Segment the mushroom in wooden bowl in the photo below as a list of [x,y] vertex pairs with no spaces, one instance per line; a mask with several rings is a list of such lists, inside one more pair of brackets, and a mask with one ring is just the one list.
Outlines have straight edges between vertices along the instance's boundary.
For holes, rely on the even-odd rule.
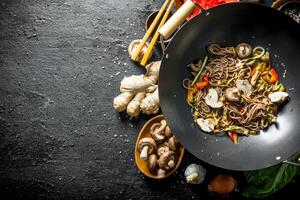
[[176,171],[180,164],[184,154],[184,148],[177,141],[170,128],[167,124],[162,114],[152,118],[144,125],[139,134],[136,141],[135,148],[135,161],[138,168],[144,175],[150,178],[157,179],[162,179],[168,177]]

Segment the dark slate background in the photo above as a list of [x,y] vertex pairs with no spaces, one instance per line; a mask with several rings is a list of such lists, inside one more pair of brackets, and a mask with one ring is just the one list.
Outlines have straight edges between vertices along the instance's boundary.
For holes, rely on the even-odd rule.
[[[144,178],[138,171],[134,163],[133,156],[134,145],[137,134],[144,123],[150,117],[146,116],[135,120],[115,112],[112,107],[112,100],[119,92],[119,81],[126,75],[143,73],[143,69],[133,64],[128,57],[127,46],[133,39],[142,38],[144,31],[144,22],[149,13],[162,5],[163,0],[128,0],[124,1],[108,0],[4,0],[0,2],[0,187],[1,199],[35,199],[39,198],[60,199],[186,199],[200,198],[205,199],[220,199],[207,193],[205,189],[206,185],[194,186],[184,184],[183,169],[192,162],[201,163],[187,152],[179,171],[167,181],[157,182]],[[271,199],[294,195],[299,196],[297,180]],[[223,170],[203,164],[209,169],[208,178]],[[242,184],[243,180],[240,173],[234,173]],[[242,199],[237,193],[233,199]],[[159,58],[159,52],[155,51],[155,58]]]

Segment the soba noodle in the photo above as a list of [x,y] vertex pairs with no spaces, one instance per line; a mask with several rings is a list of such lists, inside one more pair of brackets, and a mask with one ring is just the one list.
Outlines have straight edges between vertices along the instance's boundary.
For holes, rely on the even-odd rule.
[[[246,58],[242,58],[238,55],[237,48],[233,47],[227,47],[223,48],[216,44],[210,44],[207,49],[210,55],[208,59],[207,63],[204,67],[202,72],[199,72],[202,62],[194,63],[188,65],[194,76],[201,74],[195,82],[194,86],[191,80],[184,80],[183,84],[188,90],[188,103],[193,109],[195,121],[209,119],[213,124],[206,124],[210,128],[208,132],[219,133],[225,131],[233,131],[244,135],[253,134],[257,134],[260,130],[265,128],[276,121],[278,105],[284,101],[275,101],[268,96],[272,93],[276,95],[284,94],[284,97],[287,97],[284,86],[278,82],[278,76],[274,68],[271,67],[268,53],[261,47],[251,49],[251,55]],[[209,95],[211,89],[217,92],[219,104],[217,108],[209,105],[206,101]],[[239,101],[231,101],[226,92],[230,92],[230,88],[234,91],[239,91],[235,94]],[[201,84],[206,77],[209,79],[208,84]],[[242,89],[247,87],[252,89],[248,91]],[[239,83],[245,84],[238,87]]]

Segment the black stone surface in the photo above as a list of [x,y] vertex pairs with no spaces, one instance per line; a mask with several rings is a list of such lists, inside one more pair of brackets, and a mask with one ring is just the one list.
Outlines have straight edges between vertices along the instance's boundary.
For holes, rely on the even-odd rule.
[[[105,0],[2,0],[0,4],[0,189],[1,199],[170,199],[221,199],[206,192],[206,184],[198,186],[184,184],[183,169],[192,162],[202,163],[187,152],[179,171],[168,180],[160,182],[153,181],[143,177],[138,171],[134,163],[133,156],[134,145],[137,134],[144,123],[149,117],[144,115],[139,119],[130,119],[113,111],[112,100],[119,92],[119,82],[125,76],[142,73],[143,69],[137,66],[128,59],[127,47],[131,40],[143,37],[145,19],[151,11],[159,8],[162,4],[162,0],[129,0],[125,1]],[[280,198],[287,195],[299,195],[297,180],[272,198]],[[204,164],[209,170],[207,180],[216,173],[224,171]],[[241,173],[234,173],[242,183]],[[242,199],[236,194],[229,198]],[[155,58],[159,59],[159,52],[155,51]]]

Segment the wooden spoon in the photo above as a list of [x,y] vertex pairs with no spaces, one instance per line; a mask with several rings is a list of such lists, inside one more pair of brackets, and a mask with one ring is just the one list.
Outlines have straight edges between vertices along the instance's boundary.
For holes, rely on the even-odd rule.
[[153,123],[158,123],[163,119],[164,119],[163,115],[158,115],[154,117],[147,121],[141,130],[137,138],[135,145],[135,162],[139,170],[146,176],[150,178],[157,179],[162,179],[166,178],[175,172],[179,166],[182,160],[184,153],[184,149],[181,144],[178,143],[178,146],[176,152],[177,161],[175,167],[170,170],[169,169],[166,173],[166,176],[162,177],[160,177],[155,174],[151,173],[147,166],[147,161],[144,161],[140,159],[140,153],[138,149],[138,144],[141,139],[145,137],[151,137],[150,132],[150,127],[151,127]]

